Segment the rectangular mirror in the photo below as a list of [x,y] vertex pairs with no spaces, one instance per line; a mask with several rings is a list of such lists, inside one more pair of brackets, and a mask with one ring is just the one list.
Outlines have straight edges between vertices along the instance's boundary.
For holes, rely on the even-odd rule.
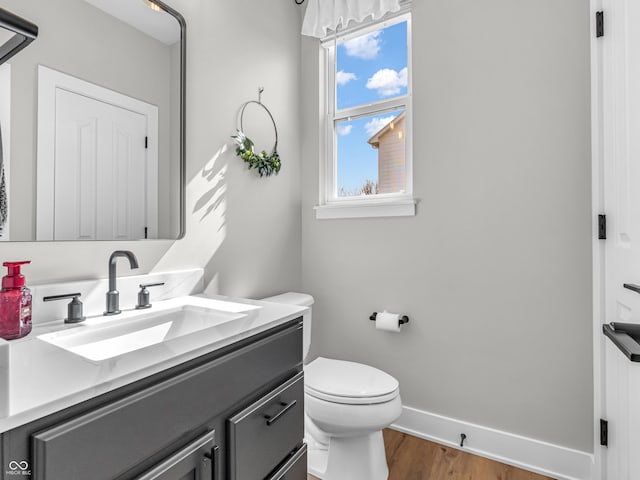
[[38,26],[38,37],[31,45],[0,66],[0,133],[2,140],[2,162],[6,181],[8,218],[2,229],[0,241],[36,241],[178,239],[184,234],[184,142],[185,21],[180,14],[163,3],[149,0],[57,0],[53,3],[34,0],[2,0],[2,8]]

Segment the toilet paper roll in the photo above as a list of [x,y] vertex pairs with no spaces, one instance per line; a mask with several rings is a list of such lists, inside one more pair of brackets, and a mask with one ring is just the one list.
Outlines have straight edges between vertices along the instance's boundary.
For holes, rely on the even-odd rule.
[[377,314],[376,319],[376,329],[386,331],[398,333],[400,330],[399,317],[401,315],[384,311]]

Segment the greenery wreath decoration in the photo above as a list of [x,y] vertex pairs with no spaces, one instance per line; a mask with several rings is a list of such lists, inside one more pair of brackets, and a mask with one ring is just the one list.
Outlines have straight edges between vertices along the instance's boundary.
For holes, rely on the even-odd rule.
[[[237,128],[237,135],[232,136],[236,145],[236,154],[248,164],[248,170],[256,169],[261,177],[266,176],[270,176],[275,173],[277,175],[281,168],[281,161],[277,151],[278,135],[276,124],[272,115],[265,105],[258,101],[253,101],[244,102],[239,115],[240,128]],[[254,143],[244,132],[242,121],[245,109],[250,103],[254,103],[260,106],[265,110],[272,122],[275,133],[275,142],[271,154],[267,154],[266,150],[262,150],[259,154],[254,151]]]

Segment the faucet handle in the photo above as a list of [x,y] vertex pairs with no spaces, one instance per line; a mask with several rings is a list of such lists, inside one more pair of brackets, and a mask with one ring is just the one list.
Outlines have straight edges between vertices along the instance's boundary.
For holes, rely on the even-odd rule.
[[68,305],[68,311],[67,318],[63,321],[66,323],[78,323],[84,321],[86,317],[83,314],[83,305],[79,298],[81,295],[81,293],[69,293],[71,294],[66,294],[49,296],[43,297],[43,301],[45,302],[58,300],[72,298]]
[[141,289],[138,295],[138,303],[135,308],[138,309],[144,309],[149,308],[153,305],[150,304],[150,295],[147,289],[149,287],[160,286],[166,284],[163,282],[158,282],[154,283],[141,284],[139,285]]

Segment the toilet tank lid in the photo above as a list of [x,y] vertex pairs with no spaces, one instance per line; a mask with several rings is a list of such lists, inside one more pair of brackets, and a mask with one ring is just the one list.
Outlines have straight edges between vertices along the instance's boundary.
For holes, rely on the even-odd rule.
[[285,304],[295,305],[309,307],[313,305],[314,299],[311,295],[303,293],[291,292],[281,294],[261,299],[262,301]]

